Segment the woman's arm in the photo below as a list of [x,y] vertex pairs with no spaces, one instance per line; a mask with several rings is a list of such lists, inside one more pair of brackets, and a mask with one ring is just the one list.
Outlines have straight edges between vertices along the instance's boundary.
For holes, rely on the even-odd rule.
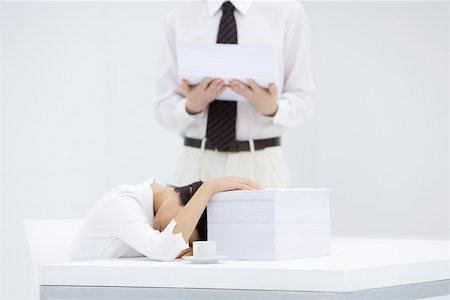
[[163,261],[171,261],[181,254],[181,252],[189,247],[187,242],[195,229],[196,225],[210,198],[214,193],[223,191],[243,189],[249,190],[261,188],[249,179],[234,177],[211,180],[205,182],[197,191],[188,203],[162,232],[154,229],[150,225],[142,208],[129,193],[123,193],[115,198],[108,209],[107,216],[105,225],[109,232],[119,238],[133,248],[144,255],[152,259]]
[[[110,205],[103,221],[106,230],[111,234],[124,242],[137,251],[151,259],[163,261],[170,261],[177,257],[180,252],[189,247],[181,234],[173,235],[173,230],[176,225],[173,221],[161,232],[152,228],[142,207],[136,200],[131,193],[122,193],[114,198]],[[99,251],[105,251],[105,249],[99,249]]]
[[206,181],[196,192],[191,199],[174,219],[177,224],[174,228],[173,233],[176,234],[181,232],[185,241],[188,242],[209,200],[215,193],[224,191],[237,190],[250,190],[261,189],[261,187],[250,179],[238,177],[229,177],[225,178],[222,178]]

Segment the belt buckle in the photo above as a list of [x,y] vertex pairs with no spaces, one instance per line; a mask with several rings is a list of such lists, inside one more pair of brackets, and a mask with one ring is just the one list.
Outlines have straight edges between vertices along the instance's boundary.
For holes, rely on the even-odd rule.
[[235,141],[231,142],[226,148],[227,148],[227,151],[232,152],[239,152],[239,145],[237,141]]

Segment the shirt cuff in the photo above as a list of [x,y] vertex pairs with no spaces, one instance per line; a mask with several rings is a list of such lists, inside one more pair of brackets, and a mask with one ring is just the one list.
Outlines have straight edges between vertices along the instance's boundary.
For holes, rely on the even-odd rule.
[[174,234],[173,231],[177,223],[173,218],[161,234],[166,240],[170,243],[169,248],[174,250],[177,254],[183,250],[184,250],[190,247],[189,246],[184,239],[181,232]]
[[288,117],[289,119],[290,107],[289,103],[285,100],[280,100],[278,101],[277,102],[278,108],[276,113],[274,117],[273,115],[273,123],[278,125],[282,125],[286,122],[284,122]]
[[175,109],[174,113],[183,124],[185,128],[187,126],[194,121],[203,117],[205,113],[204,110],[201,112],[197,114],[193,115],[189,114],[186,110],[186,104],[187,100],[188,99],[184,98],[175,105]]

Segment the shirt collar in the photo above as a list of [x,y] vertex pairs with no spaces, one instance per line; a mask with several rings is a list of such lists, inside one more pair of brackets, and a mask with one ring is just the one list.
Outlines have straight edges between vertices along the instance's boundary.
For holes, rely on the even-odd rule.
[[[240,13],[244,16],[246,16],[252,4],[252,1],[246,0],[231,0],[232,3]],[[207,0],[209,15],[211,17],[220,10],[222,5],[225,1],[221,0]]]

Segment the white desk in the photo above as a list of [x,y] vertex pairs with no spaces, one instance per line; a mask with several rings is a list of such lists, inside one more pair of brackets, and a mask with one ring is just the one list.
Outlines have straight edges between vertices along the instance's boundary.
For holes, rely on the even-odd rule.
[[39,281],[41,288],[41,299],[121,299],[125,297],[137,299],[177,299],[184,296],[206,299],[217,297],[251,299],[348,299],[380,299],[395,294],[397,299],[417,299],[438,296],[450,295],[450,240],[345,239],[334,239],[332,243],[331,256],[287,261],[226,261],[213,265],[198,265],[179,260],[172,262],[155,262],[145,258],[98,260],[39,266]]

